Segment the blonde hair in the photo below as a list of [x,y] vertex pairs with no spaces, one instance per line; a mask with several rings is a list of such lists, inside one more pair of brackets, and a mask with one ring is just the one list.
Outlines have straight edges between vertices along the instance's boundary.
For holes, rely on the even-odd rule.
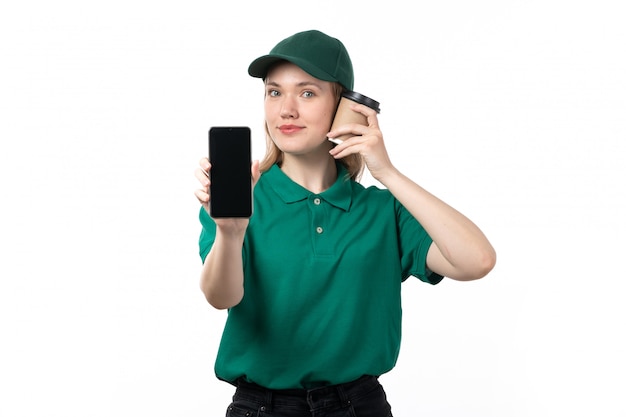
[[[266,152],[264,157],[260,163],[260,171],[264,172],[270,169],[274,164],[282,162],[283,158],[283,153],[276,145],[271,138],[266,122],[264,126],[266,135]],[[347,169],[350,179],[357,181],[359,181],[363,173],[364,167],[364,162],[362,156],[359,154],[353,154],[339,160],[340,163]],[[333,90],[332,90],[336,100],[337,107],[342,94],[345,90],[341,84],[337,83],[333,83]]]

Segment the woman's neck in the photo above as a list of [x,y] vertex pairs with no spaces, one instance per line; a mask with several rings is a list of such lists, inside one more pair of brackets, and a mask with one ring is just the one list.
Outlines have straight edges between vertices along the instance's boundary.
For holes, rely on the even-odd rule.
[[292,155],[285,155],[281,165],[281,170],[292,180],[303,187],[314,193],[320,193],[331,187],[337,179],[337,170],[335,161],[332,157],[328,157],[321,160],[310,160]]

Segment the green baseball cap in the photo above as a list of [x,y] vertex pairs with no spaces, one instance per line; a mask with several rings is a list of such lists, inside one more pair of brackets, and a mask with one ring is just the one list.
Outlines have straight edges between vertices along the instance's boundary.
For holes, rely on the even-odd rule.
[[284,60],[291,62],[299,67],[312,76],[321,80],[340,83],[345,89],[353,90],[354,78],[352,63],[348,53],[341,41],[316,30],[310,30],[297,33],[281,41],[266,55],[259,57],[250,64],[248,72],[252,77],[265,78],[270,67],[277,62]]

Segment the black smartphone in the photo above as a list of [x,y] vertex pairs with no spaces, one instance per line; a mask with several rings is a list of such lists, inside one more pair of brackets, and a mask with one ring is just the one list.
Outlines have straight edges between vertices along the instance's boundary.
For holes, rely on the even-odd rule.
[[249,218],[252,214],[252,189],[251,166],[251,132],[249,127],[223,126],[225,127],[211,127],[209,131],[209,160],[211,164],[210,177],[210,216],[217,218]]

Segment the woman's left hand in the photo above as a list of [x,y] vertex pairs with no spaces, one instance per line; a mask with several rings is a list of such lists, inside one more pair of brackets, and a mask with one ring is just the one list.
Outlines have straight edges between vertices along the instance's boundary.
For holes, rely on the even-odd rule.
[[332,138],[345,135],[350,135],[350,137],[334,147],[330,150],[330,154],[336,159],[340,159],[352,154],[360,154],[364,159],[365,164],[372,175],[375,179],[380,180],[388,170],[394,169],[384,144],[382,133],[378,125],[378,120],[376,111],[364,105],[353,103],[351,109],[362,114],[367,117],[367,126],[361,125],[356,123],[343,125],[328,133],[327,137]]

